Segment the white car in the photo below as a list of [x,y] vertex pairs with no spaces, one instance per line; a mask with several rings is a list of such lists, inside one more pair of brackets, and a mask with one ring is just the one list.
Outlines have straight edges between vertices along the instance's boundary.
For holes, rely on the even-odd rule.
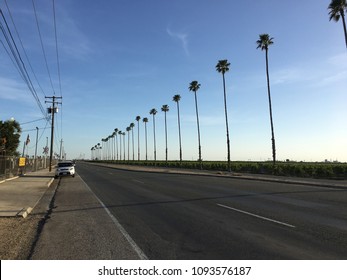
[[61,176],[70,176],[74,177],[75,175],[75,164],[71,161],[62,161],[57,164],[57,167],[55,173],[55,178],[57,178]]

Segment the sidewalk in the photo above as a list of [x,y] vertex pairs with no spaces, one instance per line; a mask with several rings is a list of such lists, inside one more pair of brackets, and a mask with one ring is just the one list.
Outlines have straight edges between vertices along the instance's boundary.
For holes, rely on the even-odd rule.
[[53,181],[54,179],[54,171],[49,172],[48,169],[45,169],[34,172],[30,172],[23,176],[13,178],[10,180],[2,181],[0,184],[0,217],[26,217],[33,209],[39,201]]

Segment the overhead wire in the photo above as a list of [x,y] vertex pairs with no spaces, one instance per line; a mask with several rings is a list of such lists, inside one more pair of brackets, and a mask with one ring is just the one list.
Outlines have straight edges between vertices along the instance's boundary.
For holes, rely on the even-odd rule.
[[20,75],[24,81],[27,85],[42,113],[45,118],[48,118],[46,113],[38,96],[34,86],[33,85],[29,74],[28,73],[17,46],[15,41],[12,35],[12,33],[9,27],[6,19],[1,9],[0,8],[0,13],[3,20],[6,26],[6,30],[0,20],[0,29],[3,34],[14,60],[13,61],[10,55],[10,57],[13,63],[15,60],[17,67],[16,67],[19,72]]
[[38,19],[35,5],[34,0],[32,0],[33,7],[36,21],[36,25],[38,30],[41,46],[45,62],[46,68],[48,74],[52,89],[54,96],[55,94],[55,92],[51,76],[50,71],[48,65],[45,49],[44,47],[42,38],[40,28]]
[[[48,123],[51,119],[47,112],[44,109],[38,96],[24,62],[19,51],[16,43],[13,37],[4,14],[0,8],[1,16],[6,26],[6,30],[0,20],[0,29],[3,34],[8,47],[8,49],[0,38],[0,41],[4,48],[7,54],[10,58],[13,64],[24,81],[28,87],[33,96],[37,103],[43,115],[46,120],[46,128]],[[32,3],[38,32],[42,51],[44,59],[47,72],[54,96],[56,95],[54,88],[51,74],[49,68],[46,54],[42,38],[38,17],[34,0],[32,0]],[[16,26],[9,7],[7,1],[5,0],[6,7],[15,31],[21,46],[27,62],[30,67],[32,73],[44,97],[45,97],[45,93],[39,82],[31,64]],[[55,45],[56,57],[57,61],[57,65],[59,84],[59,89],[60,97],[62,97],[62,93],[61,78],[59,57],[58,44],[56,17],[55,1],[52,0],[53,4],[53,13]],[[55,119],[56,129],[55,138],[59,135],[59,130],[58,119]],[[62,119],[63,121],[62,112],[62,108],[61,111],[61,137],[62,135]],[[61,142],[59,141],[55,141],[55,146]],[[42,137],[43,133],[42,133],[40,138]],[[35,121],[30,121],[30,123]]]
[[7,0],[4,0],[6,7],[12,23],[18,39],[22,48],[24,54],[28,63],[32,73],[43,95],[44,98],[45,94],[45,93],[40,83],[39,82],[34,70],[31,64],[25,48],[20,36],[17,28],[15,23],[9,6],[8,5]]
[[[60,96],[62,99],[62,90],[61,81],[60,66],[59,55],[57,30],[56,17],[55,0],[52,0],[53,14],[54,28],[55,40],[56,50],[57,68],[58,72],[59,86]],[[60,122],[61,123],[60,128],[60,138],[63,139],[63,107],[62,103],[61,103]]]

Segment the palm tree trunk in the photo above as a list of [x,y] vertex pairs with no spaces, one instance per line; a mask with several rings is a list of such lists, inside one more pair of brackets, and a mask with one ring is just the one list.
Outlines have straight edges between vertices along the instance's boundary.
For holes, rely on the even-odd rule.
[[272,147],[273,163],[275,166],[276,162],[276,151],[275,142],[274,129],[272,113],[272,106],[271,101],[270,86],[268,64],[268,49],[266,49],[266,71],[267,79],[268,97],[269,102],[270,120],[271,125],[272,143]]
[[228,122],[227,107],[226,94],[225,79],[224,72],[223,75],[223,80],[224,98],[225,115],[226,123],[226,127],[227,145],[227,153],[228,167],[228,171],[231,172],[230,157],[230,146],[229,131]]
[[341,13],[340,11],[341,15],[341,16],[343,24],[345,39],[346,47],[347,49],[347,35],[346,24],[345,19],[344,12],[343,9]]
[[177,103],[178,117],[178,121],[179,135],[179,139],[180,155],[180,162],[182,162],[182,149],[181,138],[181,134],[180,119],[179,103],[178,101]]
[[202,169],[202,165],[201,150],[200,132],[199,122],[198,109],[197,100],[197,96],[196,91],[194,91],[195,101],[196,112],[197,122],[198,138],[199,154],[200,169]]
[[153,113],[153,127],[154,141],[154,159],[156,162],[156,140],[155,125],[155,116]]
[[125,147],[126,149],[125,138],[125,131],[123,134],[123,150],[124,156],[123,154],[124,158],[124,162],[126,159],[126,154]]
[[128,131],[128,162],[130,159],[130,131]]
[[146,162],[148,159],[148,155],[147,150],[148,152],[147,139],[147,125],[145,122],[145,140],[146,154]]
[[134,130],[132,127],[132,154],[133,162],[135,158],[134,151]]
[[165,153],[166,151],[166,163],[167,165],[168,157],[168,152],[167,137],[167,124],[166,111],[165,113],[165,137],[166,149]]
[[116,158],[118,162],[118,137],[116,133]]
[[140,135],[139,124],[139,120],[138,122],[138,162],[140,159]]

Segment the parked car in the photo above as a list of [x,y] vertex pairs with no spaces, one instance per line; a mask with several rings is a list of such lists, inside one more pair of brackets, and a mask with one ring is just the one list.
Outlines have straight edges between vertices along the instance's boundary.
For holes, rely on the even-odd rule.
[[61,161],[63,162],[58,162],[57,167],[55,173],[55,178],[57,178],[61,176],[70,176],[74,177],[75,175],[75,166],[73,162],[71,161]]

